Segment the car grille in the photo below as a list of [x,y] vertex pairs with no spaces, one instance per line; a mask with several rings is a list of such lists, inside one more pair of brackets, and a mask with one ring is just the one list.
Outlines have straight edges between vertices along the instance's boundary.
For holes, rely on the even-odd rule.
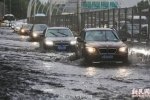
[[115,54],[117,51],[117,49],[115,48],[100,48],[99,50],[101,54]]
[[57,46],[60,45],[69,46],[69,43],[67,42],[55,42],[53,43]]
[[[54,49],[57,51],[69,51],[70,49],[70,43],[67,41],[56,41],[58,42],[54,42]],[[61,47],[65,49],[61,49],[58,47]]]

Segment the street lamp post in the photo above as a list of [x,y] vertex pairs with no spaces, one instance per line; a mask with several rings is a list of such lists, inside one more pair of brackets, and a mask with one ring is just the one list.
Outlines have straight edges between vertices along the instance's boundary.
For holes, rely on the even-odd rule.
[[5,14],[5,0],[4,1],[4,16]]
[[79,33],[81,26],[81,0],[77,0],[77,27],[79,29],[77,29]]
[[10,10],[9,8],[10,11],[9,12],[11,15],[11,0],[9,0],[9,4]]

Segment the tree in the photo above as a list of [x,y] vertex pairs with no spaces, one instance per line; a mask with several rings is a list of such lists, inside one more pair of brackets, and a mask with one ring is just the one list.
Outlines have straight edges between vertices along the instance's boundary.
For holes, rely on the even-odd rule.
[[144,1],[139,2],[137,6],[142,10],[145,9],[149,8],[149,4],[148,0]]
[[19,19],[22,18],[26,18],[27,8],[29,0],[4,0],[0,0],[0,2],[4,2],[5,1],[5,4],[8,10],[9,11],[5,13],[12,13],[15,17]]

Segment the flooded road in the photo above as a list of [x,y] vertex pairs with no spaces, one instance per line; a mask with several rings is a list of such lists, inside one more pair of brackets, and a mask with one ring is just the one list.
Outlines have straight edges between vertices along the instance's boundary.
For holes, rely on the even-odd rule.
[[117,64],[111,63],[104,63],[89,65],[82,65],[82,58],[74,61],[70,61],[69,58],[74,54],[70,53],[59,53],[55,52],[51,53],[41,53],[39,47],[39,42],[29,42],[29,36],[21,36],[15,33],[10,29],[1,28],[0,31],[0,100],[133,100],[150,100],[150,94],[143,98],[133,97],[132,92],[133,94],[133,89],[150,89],[150,62],[149,53],[150,47],[144,46],[134,46],[130,48],[130,64],[125,65],[118,63]]

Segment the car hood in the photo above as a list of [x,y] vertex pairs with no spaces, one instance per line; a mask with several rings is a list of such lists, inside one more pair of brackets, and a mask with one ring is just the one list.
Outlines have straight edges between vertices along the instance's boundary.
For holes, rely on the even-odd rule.
[[86,42],[86,46],[95,47],[105,47],[103,48],[108,47],[117,48],[125,46],[128,46],[126,44],[121,41],[117,42],[114,42],[110,41],[112,42],[107,41],[105,42]]
[[33,33],[42,34],[43,34],[43,31],[33,31]]
[[46,38],[45,39],[45,40],[52,41],[73,41],[77,40],[73,37],[48,37]]

